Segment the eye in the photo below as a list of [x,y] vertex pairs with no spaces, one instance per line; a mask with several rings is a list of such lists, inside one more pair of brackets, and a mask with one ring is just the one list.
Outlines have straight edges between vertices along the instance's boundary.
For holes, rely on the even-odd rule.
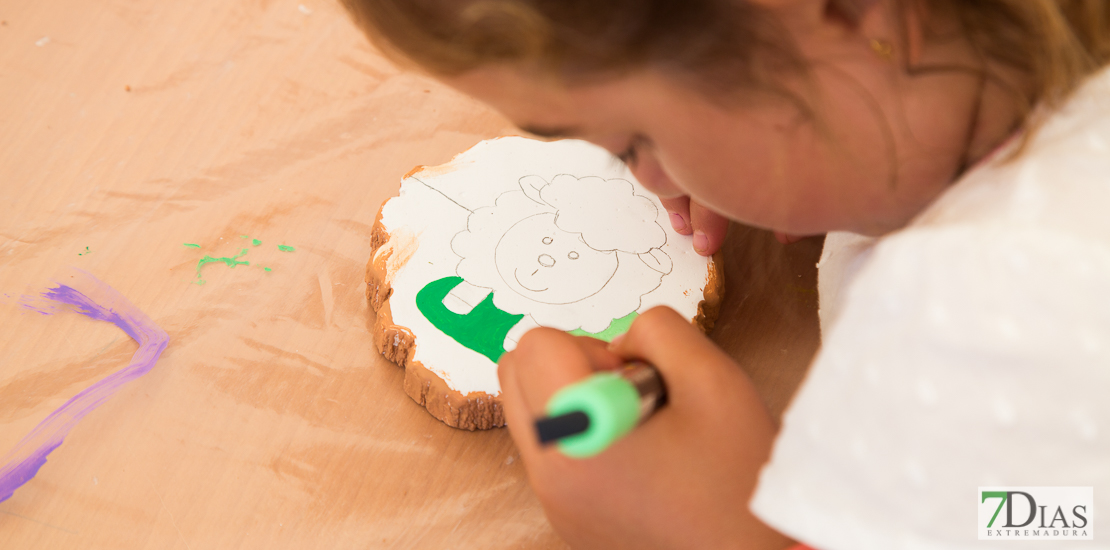
[[631,137],[628,147],[623,151],[615,156],[630,168],[634,168],[638,160],[639,154],[639,149],[643,146],[650,144],[649,139],[642,134],[636,134]]
[[544,237],[542,240],[543,244],[548,245],[552,244],[553,240],[551,237]]
[[636,144],[634,141],[626,150],[616,155],[618,159],[630,168],[636,165],[637,159],[637,153]]
[[568,255],[568,259],[575,260],[579,258],[579,254],[575,251],[570,251]]

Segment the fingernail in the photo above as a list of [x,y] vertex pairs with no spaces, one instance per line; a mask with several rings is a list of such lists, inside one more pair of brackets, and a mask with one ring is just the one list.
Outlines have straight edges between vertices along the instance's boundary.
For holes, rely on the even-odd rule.
[[676,213],[671,213],[670,218],[671,223],[674,230],[678,232],[685,231],[687,228],[687,224],[684,218],[680,214]]
[[693,245],[696,251],[701,252],[706,252],[708,248],[708,241],[707,237],[704,232],[700,231],[695,231],[693,237]]

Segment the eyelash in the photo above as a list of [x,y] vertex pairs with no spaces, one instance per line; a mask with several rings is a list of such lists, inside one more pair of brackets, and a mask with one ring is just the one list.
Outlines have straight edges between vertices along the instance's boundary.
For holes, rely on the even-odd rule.
[[634,167],[638,159],[637,148],[636,142],[632,142],[626,150],[616,155],[619,160],[629,167]]
[[638,148],[647,143],[647,138],[641,135],[633,136],[629,145],[624,151],[616,155],[617,158],[630,168],[634,167],[638,160]]

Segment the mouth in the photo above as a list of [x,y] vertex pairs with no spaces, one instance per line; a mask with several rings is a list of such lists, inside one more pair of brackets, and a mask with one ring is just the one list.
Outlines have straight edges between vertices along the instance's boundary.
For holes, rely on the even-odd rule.
[[[520,286],[526,290],[536,293],[546,291],[550,287],[546,287],[542,289],[534,289],[529,287],[520,281],[518,273],[519,272],[519,268],[514,270],[514,278],[518,284]],[[533,276],[535,273],[533,271]]]

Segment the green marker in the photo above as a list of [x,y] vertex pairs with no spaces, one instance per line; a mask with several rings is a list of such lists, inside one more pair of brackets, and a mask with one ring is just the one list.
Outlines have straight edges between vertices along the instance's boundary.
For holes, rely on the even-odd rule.
[[666,391],[662,378],[654,366],[640,362],[633,362],[616,371],[600,372],[556,392],[546,406],[547,417],[535,421],[536,429],[541,445],[557,442],[559,450],[570,458],[587,458],[599,454],[646,419],[666,402]]

